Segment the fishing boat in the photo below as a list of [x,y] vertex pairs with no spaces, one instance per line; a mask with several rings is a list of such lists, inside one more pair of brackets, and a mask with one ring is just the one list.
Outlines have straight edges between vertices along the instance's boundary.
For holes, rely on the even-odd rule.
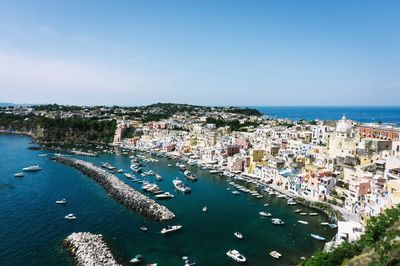
[[272,251],[268,254],[271,256],[276,259],[279,259],[282,255],[276,251]]
[[164,192],[164,193],[159,194],[155,196],[157,199],[169,199],[174,197],[174,195],[172,195],[172,194],[168,192]]
[[36,165],[34,166],[29,166],[22,169],[23,171],[28,172],[34,172],[42,170],[39,166],[40,165]]
[[263,216],[264,217],[271,217],[272,215],[273,214],[261,211],[260,213],[259,211],[259,215]]
[[327,240],[323,237],[315,234],[310,234],[312,238],[313,237],[315,239],[322,241],[323,241]]
[[207,206],[204,206],[202,210],[203,212],[207,212],[208,209]]
[[145,232],[149,231],[147,230],[149,229],[145,226],[140,226],[140,230],[144,231]]
[[227,255],[227,256],[231,258],[235,261],[239,263],[244,263],[246,262],[246,258],[236,250],[230,250],[226,253]]
[[58,200],[57,199],[56,204],[66,204],[67,203],[66,199],[61,199],[63,200]]
[[239,232],[235,232],[234,235],[239,239],[243,239],[243,235]]
[[64,217],[64,218],[68,220],[74,220],[78,218],[73,214],[72,213],[67,215]]
[[173,180],[174,187],[179,191],[184,192],[182,193],[187,193],[191,191],[191,188],[185,184],[180,180],[178,179],[174,179],[176,180]]
[[162,233],[160,234],[165,234],[177,231],[181,229],[183,227],[180,225],[174,225],[172,226],[168,226],[164,228],[160,231]]
[[143,263],[144,257],[141,255],[139,254],[137,255],[132,259],[129,261],[131,264],[136,265],[141,263],[142,261]]
[[308,222],[306,221],[300,220],[296,221],[301,224],[308,224]]
[[24,177],[24,173],[23,172],[20,172],[13,175],[16,177]]

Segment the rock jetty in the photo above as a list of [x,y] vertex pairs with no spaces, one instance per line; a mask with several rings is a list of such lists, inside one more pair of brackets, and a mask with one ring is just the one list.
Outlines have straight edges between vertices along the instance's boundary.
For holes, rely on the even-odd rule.
[[127,207],[144,216],[155,221],[168,221],[176,216],[167,207],[163,206],[132,188],[115,176],[89,162],[73,158],[61,156],[56,156],[51,159],[73,167],[90,177],[103,186],[106,191],[114,198]]
[[95,266],[99,265],[106,266],[121,266],[116,261],[101,234],[94,234],[87,232],[80,232],[78,233],[73,233],[66,238],[63,243],[73,255],[77,265],[88,266]]

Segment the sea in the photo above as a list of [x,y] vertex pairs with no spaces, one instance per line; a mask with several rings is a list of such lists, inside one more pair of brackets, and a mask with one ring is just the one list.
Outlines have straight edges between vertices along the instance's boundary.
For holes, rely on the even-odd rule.
[[[301,205],[288,206],[285,200],[264,194],[263,199],[257,199],[248,194],[233,195],[229,189],[228,179],[194,167],[189,168],[199,177],[197,182],[185,181],[192,189],[192,193],[185,195],[174,191],[172,180],[178,177],[184,180],[183,173],[175,166],[175,162],[164,158],[156,158],[160,161],[145,163],[144,171],[151,169],[164,178],[160,183],[153,178],[149,181],[158,182],[162,190],[171,192],[175,197],[169,200],[160,201],[176,214],[176,218],[166,223],[153,222],[126,208],[109,196],[103,188],[94,181],[77,170],[50,160],[52,153],[48,151],[27,149],[31,144],[32,139],[25,136],[0,134],[0,261],[0,265],[74,265],[74,261],[67,250],[62,246],[62,242],[70,233],[85,231],[103,235],[116,258],[122,265],[129,265],[129,260],[139,253],[145,257],[144,265],[157,262],[160,266],[183,265],[182,256],[187,256],[201,265],[238,265],[225,255],[229,249],[236,249],[246,257],[249,265],[293,265],[299,262],[301,257],[309,257],[316,251],[323,248],[324,242],[311,238],[310,234],[318,234],[331,241],[337,231],[320,224],[330,219],[320,212],[317,216],[301,216],[293,212],[299,207],[305,212],[316,212]],[[102,162],[108,162],[117,167],[129,172],[130,162],[128,155],[121,155],[117,149],[115,154],[104,153],[96,157],[78,157],[98,165]],[[165,225],[183,224],[183,229],[168,236],[158,233]],[[26,173],[24,177],[14,177],[22,168],[31,165],[38,165],[44,170],[33,173]],[[286,222],[283,226],[272,225],[270,218],[264,218],[259,215],[259,211],[266,211]],[[140,184],[133,182],[121,174],[115,174],[123,181],[134,188],[141,191]],[[282,254],[281,259],[273,259],[268,253],[275,250]],[[71,212],[77,216],[77,220],[69,221],[63,217]],[[244,237],[242,241],[233,236],[235,231],[240,231]],[[58,205],[54,201],[67,198],[67,205]],[[142,225],[146,225],[150,231],[144,232],[138,228]],[[308,221],[309,225],[299,224],[298,220]],[[202,211],[203,206],[209,207],[207,212]],[[245,185],[254,190],[255,185]]]
[[381,107],[377,106],[373,107],[363,107],[357,106],[353,107],[345,106],[304,106],[252,106],[252,108],[256,108],[266,116],[274,118],[288,118],[294,120],[335,120],[340,120],[344,114],[347,118],[358,122],[373,123],[383,123],[400,125],[400,106],[387,106]]

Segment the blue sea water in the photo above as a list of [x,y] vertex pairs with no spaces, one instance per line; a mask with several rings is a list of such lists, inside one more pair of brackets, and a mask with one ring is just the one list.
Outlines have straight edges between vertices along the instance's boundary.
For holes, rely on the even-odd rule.
[[339,107],[329,106],[325,107],[321,106],[252,106],[266,115],[275,118],[287,118],[295,120],[313,120],[317,119],[322,120],[339,120],[344,115],[349,119],[360,122],[374,122],[391,123],[400,124],[400,106],[374,107]]
[[[172,180],[176,177],[183,178],[183,174],[175,167],[168,167],[168,163],[174,164],[174,162],[161,157],[158,162],[146,163],[145,170],[152,169],[163,176],[164,180],[159,183],[162,190],[172,192],[176,198],[162,202],[178,216],[168,224],[182,223],[183,230],[169,236],[160,235],[159,230],[166,225],[147,220],[121,205],[107,194],[101,186],[75,169],[52,161],[47,157],[37,156],[46,151],[27,150],[31,139],[23,136],[0,134],[0,215],[0,265],[73,265],[73,261],[69,254],[62,246],[62,240],[73,232],[86,231],[103,234],[107,242],[120,263],[127,265],[129,260],[137,254],[142,254],[146,259],[146,263],[156,262],[160,265],[183,265],[181,257],[185,255],[191,257],[200,265],[237,265],[224,254],[230,249],[236,248],[247,257],[250,265],[288,265],[298,262],[301,256],[310,256],[314,251],[323,247],[323,243],[310,237],[310,233],[315,233],[331,239],[336,232],[319,224],[328,220],[323,214],[316,216],[299,216],[292,211],[300,207],[306,212],[314,211],[301,206],[288,206],[285,200],[266,196],[262,199],[256,199],[247,194],[235,196],[225,189],[229,186],[225,179],[194,167],[190,168],[200,179],[196,182],[184,181],[192,187],[192,194],[183,195],[173,190]],[[127,156],[112,154],[103,154],[96,158],[80,157],[95,163],[108,162],[119,168],[129,170],[130,160]],[[285,226],[273,226],[269,218],[261,218],[257,212],[265,210],[287,222]],[[38,164],[44,169],[40,172],[28,173],[22,179],[12,176],[24,167]],[[119,178],[140,191],[140,184],[134,183],[121,174],[117,174]],[[272,259],[267,253],[276,249],[284,256],[279,260]],[[63,218],[69,213],[73,213],[79,218],[74,221],[68,221]],[[245,238],[242,242],[232,235],[236,231],[241,231]],[[144,223],[150,229],[146,234],[138,229]],[[68,201],[66,205],[56,205],[55,201],[64,198]],[[298,219],[310,221],[308,225],[297,224]],[[208,212],[203,214],[202,209],[204,205],[208,205]],[[263,207],[264,203],[269,203],[270,207]]]

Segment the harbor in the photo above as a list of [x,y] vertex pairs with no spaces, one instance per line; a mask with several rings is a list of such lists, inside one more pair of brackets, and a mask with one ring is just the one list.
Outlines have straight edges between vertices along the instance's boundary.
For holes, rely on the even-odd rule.
[[[103,161],[119,169],[123,169],[137,179],[157,184],[162,191],[171,193],[174,197],[167,200],[161,200],[151,193],[142,190],[143,183],[136,182],[122,173],[112,173],[129,186],[165,206],[177,216],[169,222],[160,224],[130,210],[111,197],[102,186],[75,169],[39,156],[44,151],[28,150],[29,141],[28,137],[1,135],[0,142],[7,142],[9,149],[5,149],[8,158],[12,159],[12,164],[6,165],[5,158],[1,159],[6,168],[3,182],[0,207],[4,210],[3,217],[9,217],[2,220],[8,230],[2,234],[3,243],[0,250],[8,250],[1,254],[2,262],[8,265],[29,263],[34,257],[38,265],[73,265],[74,261],[69,252],[60,243],[73,232],[90,232],[104,236],[110,249],[118,263],[126,264],[139,253],[145,257],[143,265],[154,263],[161,265],[183,265],[182,257],[187,256],[200,265],[236,265],[236,262],[227,256],[227,250],[236,250],[245,256],[249,265],[283,265],[294,264],[300,261],[301,257],[309,257],[315,250],[324,248],[324,242],[313,238],[312,233],[330,240],[337,231],[321,224],[329,220],[321,211],[315,216],[302,216],[294,211],[301,208],[304,213],[314,213],[316,210],[300,205],[288,205],[288,200],[263,192],[254,184],[211,173],[196,166],[187,166],[188,170],[198,177],[196,182],[185,178],[184,173],[176,166],[176,162],[167,158],[154,156],[141,152],[134,154],[149,160],[140,159],[144,172],[152,171],[163,177],[162,181],[157,180],[155,176],[146,176],[130,171],[131,162],[130,153],[125,155],[109,154],[100,154],[96,157],[81,157],[99,167]],[[30,173],[21,179],[13,176],[18,170],[29,165],[40,165],[42,171]],[[233,186],[228,183],[233,182],[253,191],[258,191],[262,198],[243,192],[238,195],[232,195]],[[176,191],[172,182],[177,177],[191,188],[190,194]],[[180,230],[164,235],[159,232],[170,225],[183,225]],[[73,221],[65,221],[64,216],[70,213],[76,215],[77,219]],[[280,226],[272,224],[271,218],[278,218],[286,223]],[[261,217],[259,211],[271,213],[273,217]],[[269,254],[275,250],[281,255],[278,259]],[[66,198],[67,204],[56,204],[55,201]],[[245,237],[239,240],[233,233],[239,232]],[[307,225],[298,223],[298,220],[308,221]],[[14,206],[19,206],[19,212],[12,211]],[[146,231],[141,230],[142,225],[146,227]],[[207,212],[202,211],[207,205]],[[37,260],[38,254],[42,254]]]

